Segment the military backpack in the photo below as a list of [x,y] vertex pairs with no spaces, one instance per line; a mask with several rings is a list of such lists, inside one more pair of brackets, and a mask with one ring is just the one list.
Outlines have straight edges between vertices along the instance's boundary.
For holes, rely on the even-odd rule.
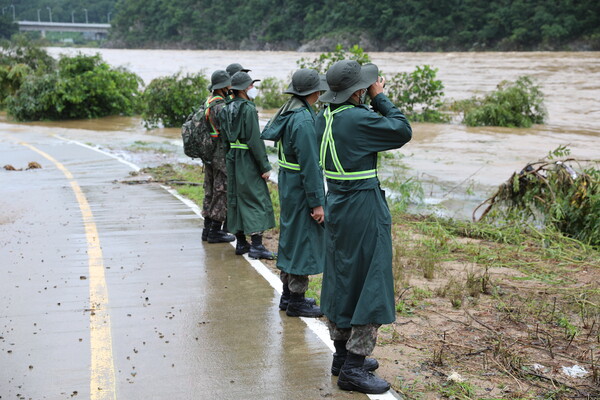
[[204,164],[211,162],[217,146],[219,138],[219,132],[213,124],[209,116],[211,108],[218,104],[224,103],[224,99],[219,96],[210,97],[195,111],[190,114],[182,126],[182,136],[184,151],[186,155],[192,158],[200,158]]

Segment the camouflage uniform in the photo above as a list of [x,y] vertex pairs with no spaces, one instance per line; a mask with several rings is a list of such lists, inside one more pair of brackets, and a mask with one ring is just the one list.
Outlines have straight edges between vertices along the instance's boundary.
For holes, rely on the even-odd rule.
[[369,356],[373,351],[376,345],[377,335],[378,330],[381,324],[356,325],[351,328],[338,328],[335,323],[330,320],[327,320],[331,339],[335,341],[347,341],[346,348],[349,352],[363,356]]
[[[227,180],[225,156],[226,154],[226,146],[223,139],[219,136],[218,143],[212,161],[204,165],[204,198],[203,203],[202,216],[218,222],[224,222],[227,214]],[[226,103],[220,102],[210,108],[210,118],[211,122],[216,129],[219,134],[218,115]]]
[[308,289],[309,279],[307,275],[298,275],[287,273],[281,270],[280,274],[280,278],[283,284],[287,286],[291,292],[298,293],[305,293]]

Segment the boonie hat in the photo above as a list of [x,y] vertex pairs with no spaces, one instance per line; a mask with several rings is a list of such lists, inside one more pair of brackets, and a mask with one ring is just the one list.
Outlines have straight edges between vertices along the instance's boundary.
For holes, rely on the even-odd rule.
[[253,80],[247,72],[239,71],[234,74],[231,79],[231,89],[238,90],[244,90],[248,87],[255,82],[259,81],[261,80]]
[[226,68],[227,73],[232,77],[234,74],[240,71],[246,72],[250,72],[252,70],[243,68],[241,64],[237,63],[233,63],[229,65]]
[[319,101],[326,103],[340,104],[348,100],[353,93],[358,90],[367,88],[377,80],[378,76],[378,67],[374,64],[366,64],[361,66],[356,60],[343,60],[335,63],[326,73],[326,79],[329,86],[329,90],[319,97]]
[[224,88],[231,85],[231,78],[228,73],[224,70],[218,70],[214,71],[211,77],[211,84],[208,89],[211,91],[219,89]]
[[292,81],[284,93],[293,94],[300,96],[306,96],[318,91],[324,91],[329,89],[324,75],[319,75],[316,70],[310,69],[300,69],[293,74]]

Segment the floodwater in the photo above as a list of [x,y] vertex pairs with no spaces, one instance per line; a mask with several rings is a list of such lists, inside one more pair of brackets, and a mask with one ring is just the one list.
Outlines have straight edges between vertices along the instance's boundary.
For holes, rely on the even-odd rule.
[[[514,80],[523,75],[531,76],[543,90],[548,114],[547,123],[527,129],[515,129],[492,127],[469,128],[456,121],[450,124],[413,124],[413,140],[398,152],[403,155],[402,162],[409,169],[395,169],[384,164],[381,168],[383,177],[393,175],[401,181],[410,177],[418,178],[423,184],[427,203],[436,205],[440,213],[463,218],[469,217],[474,207],[494,192],[495,188],[527,163],[544,157],[550,151],[562,145],[568,146],[574,159],[600,159],[600,52],[559,52],[491,53],[369,53],[372,59],[388,78],[397,72],[412,71],[416,66],[427,64],[438,69],[438,77],[445,85],[446,99],[462,99],[492,91],[502,80]],[[213,70],[222,69],[231,62],[237,62],[252,70],[251,76],[256,79],[273,76],[287,81],[296,67],[296,61],[302,57],[313,59],[318,53],[223,51],[88,49],[49,48],[51,55],[82,53],[89,54],[100,53],[110,65],[126,67],[141,76],[146,84],[156,77],[182,72],[205,71],[208,76]],[[102,140],[117,140],[131,134],[166,137],[175,141],[179,139],[179,129],[144,130],[138,118],[111,117],[92,121],[74,121],[47,123],[46,125],[67,130],[107,131]],[[261,113],[262,124],[267,122],[270,112]]]

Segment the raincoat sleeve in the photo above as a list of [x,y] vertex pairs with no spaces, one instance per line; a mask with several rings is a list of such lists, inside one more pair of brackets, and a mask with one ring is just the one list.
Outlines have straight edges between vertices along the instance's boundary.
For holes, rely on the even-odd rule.
[[365,110],[361,117],[357,122],[357,126],[360,133],[357,138],[358,143],[372,151],[376,152],[399,148],[410,141],[412,137],[412,129],[409,122],[400,110],[383,94],[378,94],[372,101],[373,108],[381,114]]
[[295,126],[292,136],[291,144],[301,167],[300,173],[307,202],[309,207],[312,208],[319,206],[324,206],[324,192],[322,172],[319,163],[317,142],[314,123],[312,120],[305,120]]
[[267,156],[265,144],[260,138],[260,133],[261,135],[258,119],[258,115],[254,107],[245,106],[243,112],[244,124],[246,128],[246,134],[247,144],[252,155],[261,174],[271,170],[272,168]]

